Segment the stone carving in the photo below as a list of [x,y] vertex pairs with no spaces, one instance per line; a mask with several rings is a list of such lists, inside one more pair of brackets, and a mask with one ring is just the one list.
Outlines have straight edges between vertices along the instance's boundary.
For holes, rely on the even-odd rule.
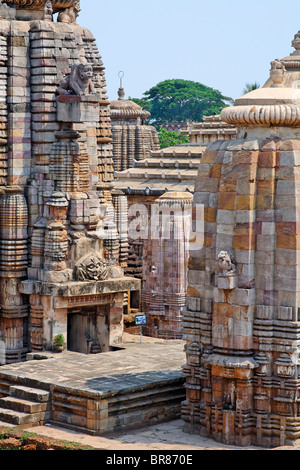
[[44,18],[43,16],[44,21],[53,21],[53,9],[52,2],[51,0],[47,0],[45,4],[44,11]]
[[75,0],[73,6],[62,11],[58,16],[58,22],[69,23],[67,24],[72,24],[77,22],[77,19],[81,10],[80,6],[80,2],[79,0]]
[[60,95],[74,95],[83,96],[89,94],[93,94],[95,90],[92,80],[93,74],[93,70],[91,65],[82,63],[80,64],[74,65],[71,69],[70,75],[66,76],[60,83],[57,89],[57,93]]
[[230,256],[227,251],[221,251],[218,256],[219,266],[221,268],[220,275],[226,277],[232,276],[236,274],[236,268],[232,261]]
[[45,261],[44,269],[60,271],[66,268],[65,261],[68,250],[68,236],[67,232],[64,227],[63,223],[59,221],[53,221],[48,225],[45,236],[45,245],[44,249]]
[[0,19],[4,18],[5,19],[9,19],[14,20],[16,17],[16,9],[13,7],[11,7],[4,3],[2,2],[4,1],[0,0]]
[[283,86],[283,82],[286,74],[286,69],[284,65],[279,59],[275,59],[275,60],[271,62],[271,64],[270,77],[273,83],[271,86],[274,87],[278,87]]
[[77,280],[82,281],[98,281],[107,279],[108,275],[108,267],[106,263],[101,259],[97,252],[89,253],[79,260],[79,261],[76,265],[76,274]]
[[257,105],[229,107],[221,111],[221,118],[228,123],[245,127],[252,126],[288,126],[295,127],[300,125],[300,108],[295,104],[287,103],[283,105]]

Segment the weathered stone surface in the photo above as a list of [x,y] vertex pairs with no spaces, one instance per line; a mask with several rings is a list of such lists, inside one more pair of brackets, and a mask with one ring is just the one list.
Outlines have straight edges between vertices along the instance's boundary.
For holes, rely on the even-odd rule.
[[[139,291],[140,282],[123,277],[123,270],[126,265],[127,246],[122,223],[125,206],[121,196],[113,198],[110,183],[113,178],[110,117],[103,64],[94,38],[90,32],[76,24],[77,2],[65,0],[61,2],[15,2],[16,9],[2,5],[1,12],[16,12],[15,18],[5,14],[5,19],[1,18],[0,53],[0,184],[4,191],[0,196],[0,335],[7,347],[6,362],[14,362],[24,360],[29,347],[36,351],[52,348],[55,335],[64,334],[66,347],[69,342],[74,350],[82,348],[81,340],[89,330],[88,352],[98,352],[121,340],[123,331],[122,316],[122,297],[132,289]],[[79,285],[76,267],[85,254],[90,262],[94,253],[97,260],[109,268],[106,286],[97,284],[100,278],[89,276]],[[92,309],[91,315],[103,333],[91,332],[84,323],[89,321],[88,307]],[[79,316],[74,320],[73,331],[68,324],[75,310],[84,309],[84,322],[80,322]],[[105,216],[109,230],[98,233],[99,227]],[[53,22],[53,12],[59,12],[59,22]],[[62,306],[59,301],[64,298],[73,299]],[[94,267],[87,265],[85,271],[91,273]],[[55,328],[49,328],[49,321],[54,321]],[[97,299],[91,302],[91,295]]]
[[[187,395],[181,411],[186,431],[201,433],[225,443],[274,447],[293,442],[299,438],[299,419],[292,404],[298,391],[299,319],[299,179],[298,175],[299,157],[300,94],[290,87],[297,81],[296,61],[300,51],[299,34],[295,37],[296,52],[282,61],[272,61],[270,78],[264,87],[239,98],[234,106],[223,110],[221,117],[227,123],[238,127],[237,140],[232,143],[224,142],[208,148],[203,156],[195,188],[194,205],[204,203],[206,215],[212,207],[217,212],[215,225],[207,221],[204,226],[204,245],[208,248],[191,252],[187,308],[184,312],[183,321],[187,355],[187,364],[183,369],[186,375]],[[217,256],[220,250],[228,252],[236,268],[235,276],[227,279],[220,270]],[[213,194],[208,194],[217,182],[209,183],[212,174],[219,176],[217,205]],[[201,298],[201,313],[196,308],[194,298]],[[198,351],[197,362],[188,351]],[[275,428],[280,424],[282,431],[279,437]],[[207,309],[207,299],[212,303],[212,311]],[[236,276],[236,284],[231,283]],[[208,165],[216,168],[214,172]]]

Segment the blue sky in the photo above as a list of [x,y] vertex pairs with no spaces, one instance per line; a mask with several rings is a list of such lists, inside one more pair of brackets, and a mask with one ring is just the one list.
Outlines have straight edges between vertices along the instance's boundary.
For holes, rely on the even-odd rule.
[[107,89],[110,101],[116,99],[119,85],[118,71],[124,71],[123,85],[127,96],[140,98],[144,92],[161,81],[176,78],[197,81],[214,88],[235,99],[240,96],[246,83],[256,81],[263,85],[269,76],[270,62],[276,58],[284,58],[293,51],[291,41],[300,28],[300,0],[255,0],[249,1],[235,0],[81,0],[82,11],[78,20],[79,24],[91,30],[95,37],[106,68]]

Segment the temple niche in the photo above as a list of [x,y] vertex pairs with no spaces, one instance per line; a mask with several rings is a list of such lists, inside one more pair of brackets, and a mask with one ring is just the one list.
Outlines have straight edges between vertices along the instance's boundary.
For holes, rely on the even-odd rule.
[[120,211],[126,214],[126,202],[120,193],[113,191],[113,153],[109,103],[106,92],[105,69],[92,33],[76,23],[81,6],[78,1],[68,0],[46,1],[36,0],[20,1],[10,2],[2,1],[0,11],[0,82],[7,95],[0,103],[1,128],[0,133],[0,338],[6,345],[6,363],[24,360],[28,351],[52,350],[54,336],[64,334],[66,348],[76,352],[91,353],[108,351],[110,347],[122,341],[123,325],[123,301],[125,293],[139,290],[139,281],[124,276],[127,240],[122,227],[123,216]]
[[262,88],[255,90],[236,100],[235,105],[223,110],[221,116],[222,121],[237,127],[237,139],[233,141],[221,140],[210,144],[202,157],[196,182],[193,207],[204,206],[204,225],[203,244],[190,246],[187,307],[183,311],[183,327],[187,361],[183,369],[186,376],[186,399],[181,408],[186,431],[200,434],[229,445],[272,447],[291,445],[299,439],[299,338],[300,332],[299,311],[299,161],[300,93],[299,89],[300,67],[300,36],[298,32],[293,42],[295,50],[290,56],[271,62],[270,77]]

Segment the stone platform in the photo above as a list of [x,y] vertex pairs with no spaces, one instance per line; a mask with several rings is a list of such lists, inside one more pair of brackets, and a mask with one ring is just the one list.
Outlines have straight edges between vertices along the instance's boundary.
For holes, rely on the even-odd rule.
[[184,378],[181,372],[181,367],[185,361],[183,341],[157,341],[150,338],[143,338],[140,345],[138,336],[126,335],[127,339],[116,351],[94,355],[87,355],[66,351],[60,354],[44,353],[29,355],[27,362],[0,367],[0,396],[7,398],[14,387],[28,387],[50,391],[50,410],[45,421],[95,435],[142,427],[180,418],[181,408],[180,404],[185,399]]

